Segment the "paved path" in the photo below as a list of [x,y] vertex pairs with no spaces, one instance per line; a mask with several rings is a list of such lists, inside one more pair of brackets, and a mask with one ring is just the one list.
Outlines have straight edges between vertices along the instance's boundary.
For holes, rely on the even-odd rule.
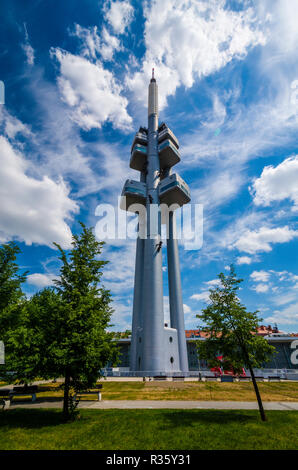
[[[256,402],[226,401],[174,401],[140,400],[105,400],[100,402],[96,401],[81,401],[78,408],[91,409],[199,409],[244,410],[254,410],[259,408]],[[62,408],[62,400],[59,401],[55,401],[45,402],[12,404],[9,409],[20,408]],[[294,410],[298,411],[298,402],[263,402],[264,408],[266,410]]]

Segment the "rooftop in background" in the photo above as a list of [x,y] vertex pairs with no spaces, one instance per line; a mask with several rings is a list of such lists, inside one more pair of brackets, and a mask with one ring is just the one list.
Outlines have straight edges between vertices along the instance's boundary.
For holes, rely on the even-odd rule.
[[279,330],[276,324],[273,328],[271,325],[265,326],[266,325],[261,325],[258,330],[258,334],[262,336],[265,336],[274,333],[284,333],[280,331]]
[[[279,330],[277,326],[272,327],[271,325],[265,326],[266,325],[262,325],[258,328],[258,332],[257,334],[261,336],[278,337],[298,337],[298,333],[286,333],[282,331]],[[197,329],[193,330],[185,330],[186,338],[190,339],[193,338],[203,338],[207,336],[207,335],[204,331]]]
[[[266,325],[261,325],[258,330],[258,335],[276,338],[289,337],[298,337],[298,333],[286,333],[279,330],[276,326],[271,328],[271,325],[265,326]],[[185,335],[187,339],[203,338],[207,337],[207,333],[199,329],[195,329],[191,330],[185,330]],[[124,332],[119,332],[115,333],[116,337],[120,339],[130,339],[130,331],[128,330]]]

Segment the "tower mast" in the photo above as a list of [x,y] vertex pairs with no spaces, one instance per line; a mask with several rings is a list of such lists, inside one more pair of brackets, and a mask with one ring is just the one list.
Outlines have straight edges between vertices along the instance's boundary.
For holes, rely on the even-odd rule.
[[161,222],[159,210],[159,199],[158,188],[160,180],[160,166],[158,150],[158,87],[154,75],[154,70],[152,70],[152,77],[150,81],[148,92],[148,135],[147,158],[147,174],[146,178],[147,188],[147,199],[146,203],[147,219],[147,238],[145,239],[144,260],[144,302],[143,306],[144,322],[143,349],[143,366],[145,371],[164,371],[164,333],[163,291],[162,260],[162,251],[157,249],[161,240]]
[[[187,185],[178,174],[171,174],[171,168],[180,161],[179,144],[177,139],[172,132],[164,123],[159,126],[158,119],[158,87],[152,70],[152,76],[149,84],[148,95],[148,129],[141,127],[135,136],[132,147],[130,163],[130,167],[140,172],[140,181],[127,180],[122,191],[121,207],[126,210],[136,212],[135,203],[140,204],[146,215],[146,223],[147,233],[142,237],[139,232],[136,250],[134,294],[130,365],[131,371],[138,375],[163,375],[188,372],[188,368],[180,274],[178,246],[175,236],[175,214],[173,210],[169,210],[167,223],[169,237],[167,241],[170,311],[171,326],[164,324],[163,293],[162,250],[161,229],[161,204],[168,209],[174,202],[178,207],[190,201],[190,193]],[[139,209],[139,227],[142,219]]]

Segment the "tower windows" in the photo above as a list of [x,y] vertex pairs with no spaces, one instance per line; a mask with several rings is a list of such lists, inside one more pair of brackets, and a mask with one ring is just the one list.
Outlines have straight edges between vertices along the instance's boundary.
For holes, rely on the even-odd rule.
[[171,364],[173,364],[174,360],[174,358],[172,356],[170,359]]
[[172,343],[173,341],[173,339],[170,335],[169,340],[169,342]]

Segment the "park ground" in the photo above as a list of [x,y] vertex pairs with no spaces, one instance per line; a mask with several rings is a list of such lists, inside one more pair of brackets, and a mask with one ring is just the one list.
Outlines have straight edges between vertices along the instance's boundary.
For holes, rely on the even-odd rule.
[[60,409],[23,409],[19,408],[2,412],[0,420],[0,450],[7,450],[108,450],[227,450],[266,450],[293,450],[298,448],[298,411],[267,411],[268,421],[262,422],[257,411],[247,410],[243,411],[229,410],[107,410],[80,410],[79,415],[74,421],[64,423]]
[[[100,380],[103,386],[102,395],[102,400],[188,400],[192,401],[196,400],[201,401],[256,401],[255,393],[251,382],[245,383],[236,382],[232,383],[208,382],[180,382],[160,381],[140,382],[110,381]],[[298,382],[259,382],[259,388],[263,401],[298,401]],[[61,398],[63,393],[59,383],[46,383],[39,386],[38,399],[42,400],[48,397],[53,397]]]
[[[0,450],[73,450],[154,450],[204,450],[224,449],[233,450],[298,449],[298,411],[267,411],[268,421],[262,423],[257,410],[174,409],[80,409],[77,418],[70,422],[64,422],[61,409],[25,408],[21,407],[0,412]],[[103,400],[162,400],[233,401],[256,401],[252,383],[186,382],[131,382],[102,380],[103,388]],[[298,402],[298,382],[260,382],[259,387],[263,400],[267,402],[273,401]],[[38,385],[41,391],[37,396],[37,401],[41,403],[51,397],[53,401],[62,397],[61,383],[48,383]],[[29,405],[28,400],[23,398],[22,403]]]

